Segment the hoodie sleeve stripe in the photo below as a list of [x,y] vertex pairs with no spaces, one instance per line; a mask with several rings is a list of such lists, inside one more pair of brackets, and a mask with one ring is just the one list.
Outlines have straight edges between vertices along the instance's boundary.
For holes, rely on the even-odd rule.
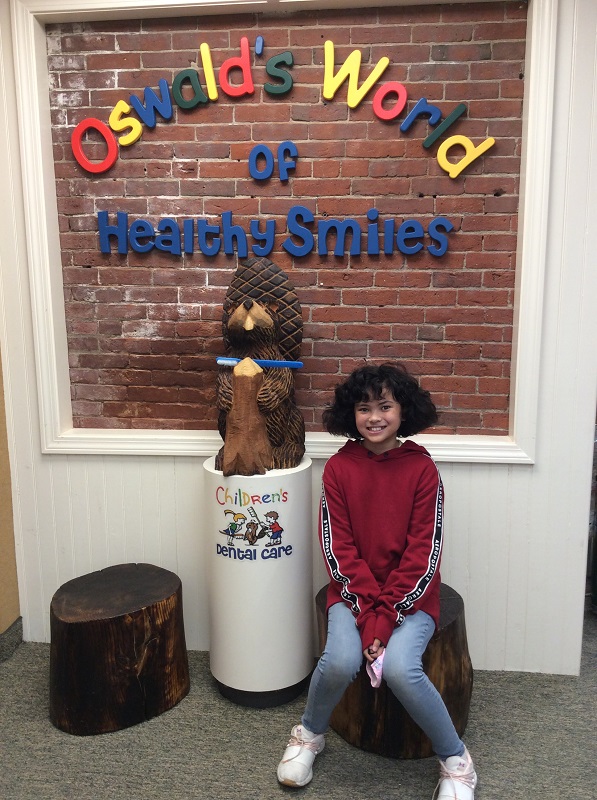
[[333,530],[325,493],[325,487],[322,488],[321,509],[321,543],[323,552],[327,565],[329,573],[334,580],[343,585],[341,592],[342,597],[350,606],[353,614],[357,615],[361,610],[359,604],[357,595],[349,590],[349,578],[342,573],[339,565],[333,551]]
[[415,602],[423,596],[430,585],[439,565],[443,542],[443,486],[438,472],[438,487],[436,495],[434,529],[425,573],[420,577],[412,590],[404,595],[403,599],[393,605],[397,613],[397,622],[403,621],[403,612],[410,610]]

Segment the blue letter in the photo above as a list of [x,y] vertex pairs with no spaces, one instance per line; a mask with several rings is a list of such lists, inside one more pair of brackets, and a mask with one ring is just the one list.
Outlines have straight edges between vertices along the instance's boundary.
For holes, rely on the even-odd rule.
[[395,225],[393,219],[389,219],[384,221],[383,230],[384,228],[384,255],[391,255],[393,252],[394,235]]
[[184,252],[190,254],[194,253],[194,219],[187,219],[183,221],[184,244]]
[[154,248],[154,241],[149,241],[143,244],[138,240],[148,237],[155,237],[155,232],[152,225],[146,220],[139,219],[134,221],[129,228],[129,239],[131,247],[135,252],[144,253],[148,252]]
[[225,254],[230,255],[234,254],[234,240],[236,239],[238,258],[245,258],[248,254],[247,241],[245,233],[241,226],[232,224],[232,212],[228,211],[222,213],[222,227],[224,243],[224,250]]
[[102,253],[111,253],[110,241],[109,237],[115,235],[118,241],[118,253],[122,254],[126,254],[128,249],[128,241],[127,237],[128,225],[128,214],[123,212],[117,212],[117,226],[108,225],[108,212],[101,210],[98,214],[98,224],[100,244],[100,249]]
[[143,106],[137,97],[133,95],[130,96],[130,105],[136,111],[142,122],[150,128],[154,128],[156,124],[156,109],[164,119],[168,120],[172,117],[173,111],[168,82],[164,79],[160,79],[158,83],[162,96],[160,99],[150,87],[146,87],[144,91],[145,106]]
[[295,244],[288,238],[282,243],[282,247],[293,256],[303,256],[308,254],[314,247],[314,237],[310,230],[299,224],[298,220],[300,217],[303,222],[310,223],[314,221],[314,217],[312,213],[308,208],[299,205],[291,207],[287,219],[287,225],[289,233],[297,236],[304,242],[299,246]]
[[432,255],[438,257],[443,255],[448,250],[448,237],[441,231],[442,227],[448,233],[454,229],[454,225],[445,217],[437,217],[430,223],[428,232],[431,238],[439,244],[437,245],[430,245],[427,249]]
[[[249,157],[249,170],[251,177],[257,180],[266,180],[272,176],[274,165],[274,157],[272,151],[265,145],[257,145],[252,150]],[[262,155],[265,159],[265,168],[263,171],[259,171],[257,165],[257,158]]]
[[165,232],[160,235],[156,236],[155,245],[157,249],[177,255],[181,255],[181,238],[180,229],[174,219],[170,218],[163,218],[158,224],[158,231]]
[[412,245],[406,244],[407,240],[419,238],[424,236],[424,229],[420,222],[412,220],[402,223],[396,235],[396,239],[399,251],[407,255],[413,254],[422,249],[423,245],[420,241]]
[[296,170],[296,161],[292,160],[286,161],[284,156],[289,155],[295,158],[298,156],[298,150],[295,144],[290,141],[283,141],[278,148],[278,165],[281,181],[287,181],[289,169]]
[[380,251],[379,246],[379,232],[377,222],[379,214],[378,209],[372,208],[367,211],[367,218],[369,222],[367,229],[367,255],[379,255]]
[[[217,235],[220,231],[220,227],[217,225],[209,225],[206,219],[197,219],[197,236],[200,249],[202,253],[208,256],[214,256],[219,252],[221,241]],[[207,237],[208,234],[214,237],[211,245],[208,244]]]
[[270,254],[273,248],[275,240],[275,220],[266,220],[265,225],[265,231],[261,234],[259,227],[259,220],[252,220],[250,223],[250,231],[255,241],[263,243],[253,245],[252,249],[255,255],[260,256],[266,256]]
[[427,102],[426,98],[421,98],[415,105],[400,126],[400,130],[403,132],[407,131],[408,129],[417,117],[423,114],[429,114],[429,123],[435,126],[442,116],[441,109]]
[[326,255],[328,251],[327,244],[327,236],[330,231],[336,229],[336,244],[334,250],[334,255],[341,256],[345,253],[345,246],[346,234],[349,228],[352,233],[350,251],[350,255],[359,255],[361,251],[361,229],[356,220],[348,219],[342,222],[334,219],[318,222],[318,255]]

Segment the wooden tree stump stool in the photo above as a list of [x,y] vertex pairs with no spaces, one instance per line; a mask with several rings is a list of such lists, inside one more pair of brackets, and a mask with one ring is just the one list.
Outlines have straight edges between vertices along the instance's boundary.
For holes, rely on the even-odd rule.
[[50,605],[51,640],[50,669],[50,719],[55,726],[71,734],[86,735],[116,731],[152,718],[173,707],[188,693],[190,685],[182,612],[182,589],[180,579],[173,572],[148,564],[125,564],[111,567],[67,581],[55,594]]
[[[427,757],[433,754],[430,740],[413,721],[383,680],[379,688],[373,689],[364,665],[354,682],[348,687],[332,715],[330,725],[344,740],[357,747],[385,756],[402,759]],[[441,695],[459,735],[463,734],[467,724],[472,691],[473,673],[467,642],[463,601],[460,595],[447,585],[442,583],[440,593],[440,619],[438,628],[429,643],[423,657],[424,670]],[[325,612],[327,585],[315,596],[320,650],[324,648],[327,635],[327,616]]]

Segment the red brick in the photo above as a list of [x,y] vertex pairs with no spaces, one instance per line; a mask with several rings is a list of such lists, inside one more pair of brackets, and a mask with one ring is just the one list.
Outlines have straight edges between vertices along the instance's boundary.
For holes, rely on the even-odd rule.
[[509,360],[511,353],[511,344],[485,343],[482,345],[481,356],[484,359],[496,359]]
[[443,326],[424,325],[418,327],[416,335],[417,340],[424,341],[441,341],[444,339],[445,333]]
[[480,409],[503,410],[508,408],[508,401],[507,397],[491,395],[474,394],[476,395],[463,395],[458,399],[459,407],[465,409]]
[[408,271],[395,271],[387,272],[385,271],[376,273],[375,278],[375,285],[383,287],[396,287],[421,288],[430,286],[431,282],[431,276],[429,273]]
[[98,323],[98,335],[105,337],[113,336],[116,337],[121,337],[122,333],[122,322],[117,320],[100,320]]
[[81,353],[78,358],[79,366],[85,368],[92,368],[100,370],[117,369],[124,369],[128,366],[129,360],[127,354],[123,354],[117,353],[113,354],[103,353]]
[[417,327],[414,325],[401,324],[391,325],[391,341],[414,341],[417,337]]
[[486,310],[481,307],[469,307],[449,306],[445,307],[426,308],[424,312],[424,319],[426,323],[441,324],[451,323],[462,324],[480,324],[486,321]]
[[484,394],[503,395],[508,395],[510,388],[510,382],[508,378],[504,377],[481,377],[479,380],[479,391]]
[[508,432],[509,426],[509,415],[505,412],[489,411],[484,411],[482,415],[483,419],[483,431],[485,432],[497,434]]
[[[319,339],[328,340],[335,338],[336,332],[336,326],[332,324],[325,325],[320,322],[315,325],[307,323],[303,323],[303,336],[305,340],[315,340]],[[349,338],[344,331],[344,326],[340,326],[340,337],[344,339]]]
[[93,401],[114,400],[126,400],[127,394],[127,389],[123,386],[95,385],[89,385],[77,386],[75,395],[78,400],[89,400]]
[[513,288],[514,284],[514,274],[510,271],[486,271],[483,276],[483,282],[482,284],[484,288]]
[[423,355],[423,348],[420,344],[404,342],[391,342],[389,343],[371,343],[369,350],[369,357],[374,358],[388,360],[403,360],[407,358],[421,358]]
[[517,234],[503,232],[498,234],[484,234],[484,249],[487,251],[501,251],[516,252]]
[[[362,198],[346,197],[333,197],[326,196],[317,198],[316,208],[318,216],[342,219],[349,217],[356,218],[364,231],[366,225],[364,217],[369,206],[373,206],[373,202],[371,199],[370,203],[364,202]],[[325,188],[327,194],[329,182],[325,181]]]
[[425,321],[425,309],[421,307],[408,307],[392,305],[386,306],[382,306],[375,308],[368,307],[367,312],[367,319],[370,324],[380,324],[396,322],[403,323],[417,323]]
[[425,359],[445,358],[450,359],[478,359],[481,354],[481,345],[477,343],[458,343],[446,341],[444,342],[428,342],[424,344],[424,355]]
[[505,306],[509,304],[510,291],[498,289],[489,290],[458,289],[458,304],[463,306],[470,305],[497,306]]
[[318,287],[313,287],[311,288],[303,288],[301,291],[301,304],[332,305],[340,305],[341,301],[341,292],[338,290],[326,289]]
[[464,427],[468,428],[472,431],[480,431],[482,416],[478,413],[467,411],[463,411],[441,410],[440,415],[440,423],[447,426],[448,430],[453,430],[457,433]]
[[176,339],[151,339],[151,352],[159,354],[175,353],[184,354],[191,354],[197,352],[197,341],[193,339],[184,340]]
[[462,377],[451,375],[443,375],[436,377],[426,376],[424,382],[425,388],[432,392],[450,392],[456,394],[472,394],[478,390],[477,383],[477,379],[473,377]]
[[373,329],[369,326],[363,325],[352,325],[347,323],[343,323],[338,326],[338,337],[344,341],[349,340],[361,341],[368,340],[369,342],[376,341],[390,340],[390,331],[386,328],[378,327]]
[[457,298],[457,291],[452,289],[439,289],[431,288],[427,290],[423,289],[421,290],[404,288],[399,290],[399,301],[401,305],[426,306],[455,306]]
[[129,427],[129,420],[113,418],[105,416],[100,417],[96,416],[89,417],[83,416],[74,416],[73,421],[73,426],[76,428],[92,428],[115,429],[124,429]]
[[506,252],[502,253],[496,252],[470,252],[466,254],[465,261],[467,269],[489,269],[494,270],[499,269],[510,270],[514,262],[515,252]]
[[352,356],[365,356],[367,351],[367,342],[362,342],[322,341],[314,343],[313,352],[315,356],[329,357]]
[[362,289],[342,289],[342,302],[346,305],[361,305],[372,306],[376,305],[380,306],[395,305],[396,301],[397,292],[389,289],[360,288]]
[[493,342],[499,342],[503,341],[503,328],[486,325],[446,325],[445,329],[446,333],[446,338],[452,341]]
[[455,272],[449,272],[437,271],[432,274],[433,288],[466,287],[477,287],[481,285],[482,275],[479,271],[466,270]]
[[342,270],[333,271],[321,270],[318,274],[318,285],[321,286],[335,288],[355,287],[365,288],[373,285],[373,273],[367,271],[364,275],[362,271],[340,271]]

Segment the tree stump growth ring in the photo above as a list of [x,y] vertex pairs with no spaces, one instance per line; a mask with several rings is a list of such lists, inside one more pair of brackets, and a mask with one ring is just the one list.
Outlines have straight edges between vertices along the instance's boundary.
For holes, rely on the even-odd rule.
[[[433,755],[430,740],[413,721],[383,680],[379,689],[372,688],[364,664],[355,680],[347,689],[333,712],[330,723],[331,728],[349,743],[364,750],[397,759],[424,758]],[[448,585],[441,584],[439,625],[428,645],[423,658],[424,670],[443,698],[459,736],[464,733],[468,719],[473,680],[473,671],[468,648],[462,597]],[[327,635],[327,616],[325,611],[327,591],[327,585],[316,594],[316,609],[320,651],[324,648]]]
[[50,607],[51,640],[50,663],[50,719],[56,727],[71,734],[86,735],[105,733],[122,729],[152,718],[175,706],[189,692],[190,682],[182,612],[182,589],[180,579],[174,573],[153,565],[132,563],[114,566],[73,579],[61,586],[53,596]]

